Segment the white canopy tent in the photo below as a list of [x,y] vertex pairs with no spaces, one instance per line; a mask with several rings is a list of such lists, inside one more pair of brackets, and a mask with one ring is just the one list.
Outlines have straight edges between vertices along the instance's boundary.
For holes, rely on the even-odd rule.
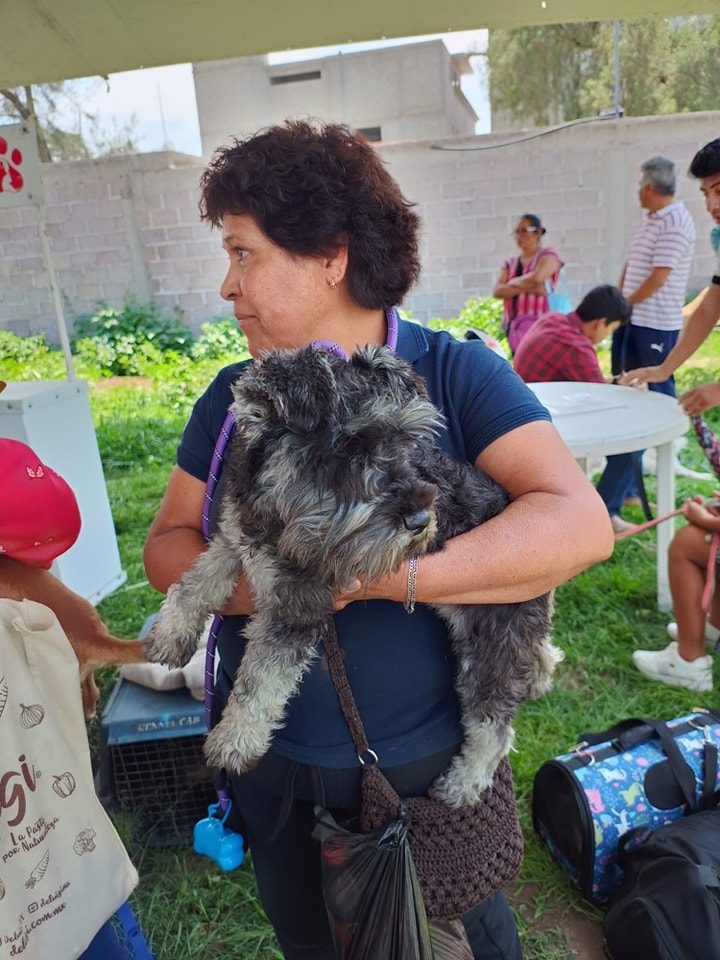
[[253,4],[242,0],[103,0],[2,0],[0,16],[0,88],[191,61],[229,58],[277,50],[480,28],[502,28],[576,21],[625,19],[720,13],[720,0],[515,0],[503,3],[498,0],[367,0],[357,4],[342,0],[331,5],[324,0],[272,0]]

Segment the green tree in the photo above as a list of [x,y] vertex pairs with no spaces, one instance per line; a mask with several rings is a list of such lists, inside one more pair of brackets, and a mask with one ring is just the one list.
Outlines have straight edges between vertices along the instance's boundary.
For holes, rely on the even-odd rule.
[[[491,32],[488,49],[488,61],[492,109],[507,111],[517,119],[542,124],[570,120],[594,114],[613,105],[613,24],[603,23],[569,24]],[[622,23],[620,54],[621,104],[626,114],[635,116],[720,108],[720,85],[717,80],[720,57],[720,17],[690,17]]]
[[107,132],[101,128],[98,117],[84,109],[83,102],[99,81],[63,81],[9,89],[0,89],[0,117],[5,116],[14,120],[35,120],[40,158],[42,162],[77,160],[137,151],[136,132],[137,118],[133,116],[131,120]]
[[720,17],[688,17],[678,28],[679,50],[676,58],[677,62],[676,83],[677,89],[683,91],[679,109],[685,111],[720,110]]

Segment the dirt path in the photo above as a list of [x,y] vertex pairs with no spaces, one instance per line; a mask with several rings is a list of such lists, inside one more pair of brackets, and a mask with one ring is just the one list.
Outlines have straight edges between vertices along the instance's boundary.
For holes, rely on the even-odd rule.
[[[608,960],[603,948],[603,939],[600,921],[587,917],[565,902],[558,901],[556,906],[543,913],[534,926],[535,930],[539,932],[557,929],[564,935],[569,949],[577,960]],[[521,890],[507,891],[508,899],[515,908],[532,904],[535,888],[531,886],[524,886]]]

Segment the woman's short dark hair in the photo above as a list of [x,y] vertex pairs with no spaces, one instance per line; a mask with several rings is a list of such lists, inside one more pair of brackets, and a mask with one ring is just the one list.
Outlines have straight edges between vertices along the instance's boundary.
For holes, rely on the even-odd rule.
[[526,213],[521,216],[520,220],[527,220],[531,226],[534,227],[541,236],[545,234],[546,230],[538,216],[534,214]]
[[692,161],[689,170],[689,175],[694,178],[701,179],[720,173],[720,137],[708,143],[697,152]]
[[418,250],[418,218],[368,140],[343,125],[288,121],[216,150],[202,176],[200,210],[202,218],[218,226],[225,214],[250,214],[266,235],[277,245],[296,255],[330,255],[343,245],[348,247],[347,289],[354,303],[373,310],[399,304],[417,279],[420,269]]

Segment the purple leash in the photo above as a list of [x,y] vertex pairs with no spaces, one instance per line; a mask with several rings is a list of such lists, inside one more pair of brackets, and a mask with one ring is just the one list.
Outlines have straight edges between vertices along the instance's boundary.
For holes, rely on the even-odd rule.
[[[202,516],[202,535],[207,542],[211,539],[210,526],[210,510],[217,487],[226,449],[235,425],[232,413],[228,411],[217,438],[206,486]],[[220,615],[215,615],[209,633],[205,662],[204,700],[207,732],[212,731],[212,716],[215,700],[215,657],[219,630],[224,618]],[[398,316],[395,307],[386,309],[387,334],[386,347],[394,352],[397,348],[398,334]],[[317,340],[310,345],[315,349],[325,349],[344,359],[348,358],[347,353],[338,345],[331,341]],[[217,790],[220,809],[223,814],[227,811],[231,800],[227,784]]]
[[[233,414],[228,410],[217,439],[206,486],[204,505],[202,516],[202,534],[207,542],[211,539],[209,526],[210,520],[210,511],[226,449],[234,426]],[[207,733],[212,730],[212,715],[215,699],[215,657],[219,630],[223,620],[223,615],[215,615],[211,625],[206,652],[205,667],[204,701]],[[223,787],[216,789],[221,812],[225,814],[231,801],[227,783]]]

